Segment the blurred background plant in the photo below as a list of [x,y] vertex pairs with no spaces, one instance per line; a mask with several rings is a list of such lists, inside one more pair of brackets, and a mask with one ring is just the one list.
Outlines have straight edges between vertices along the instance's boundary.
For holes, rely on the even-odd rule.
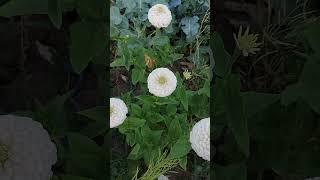
[[[217,179],[238,179],[245,180],[249,179],[268,180],[302,180],[306,178],[319,176],[319,169],[316,162],[319,158],[319,97],[316,92],[319,91],[319,48],[319,8],[318,2],[310,0],[284,1],[263,0],[238,2],[229,0],[217,7],[217,31],[213,37],[211,43],[216,61],[215,72],[216,76],[215,81],[213,98],[214,104],[214,122],[215,132],[212,138],[216,153],[213,159],[215,168],[210,174]],[[250,27],[252,34],[259,34],[258,42],[262,42],[259,53],[240,56],[234,40],[230,38],[232,34],[239,31],[240,26]]]

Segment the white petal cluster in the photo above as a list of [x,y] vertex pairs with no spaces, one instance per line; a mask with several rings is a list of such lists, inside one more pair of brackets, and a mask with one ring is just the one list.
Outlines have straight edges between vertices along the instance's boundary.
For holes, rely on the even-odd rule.
[[173,72],[170,70],[166,68],[157,68],[150,73],[147,79],[148,87],[150,93],[156,96],[160,97],[164,97],[168,96],[172,94],[176,88],[177,84],[177,79]]
[[158,180],[169,180],[169,178],[167,176],[161,175],[158,177]]
[[170,22],[171,22],[172,18],[171,12],[167,6],[162,4],[156,4],[149,9],[148,14],[148,19],[151,24],[157,28],[160,28],[169,26]]
[[192,148],[196,153],[197,155],[201,157],[205,160],[210,161],[210,118],[205,118],[196,123],[192,129],[191,133],[190,134],[190,140]]
[[0,180],[49,180],[52,175],[51,167],[57,162],[57,152],[55,144],[51,140],[49,135],[39,122],[34,121],[30,118],[11,115],[0,115],[0,144],[1,148],[0,155],[2,157],[7,157],[0,162]]
[[126,118],[127,117],[128,109],[125,103],[121,99],[117,98],[110,98],[110,128],[113,128],[118,126],[122,124]]

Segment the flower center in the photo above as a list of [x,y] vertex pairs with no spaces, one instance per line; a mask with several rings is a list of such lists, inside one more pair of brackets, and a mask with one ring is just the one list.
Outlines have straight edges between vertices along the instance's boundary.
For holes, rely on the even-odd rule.
[[158,79],[158,83],[161,85],[165,85],[163,84],[167,83],[167,81],[166,77],[162,76],[161,75]]
[[158,7],[157,9],[158,13],[161,13],[159,14],[164,13],[165,13],[165,9],[162,7]]
[[9,158],[9,150],[8,146],[5,145],[0,142],[0,165],[4,168],[5,163]]

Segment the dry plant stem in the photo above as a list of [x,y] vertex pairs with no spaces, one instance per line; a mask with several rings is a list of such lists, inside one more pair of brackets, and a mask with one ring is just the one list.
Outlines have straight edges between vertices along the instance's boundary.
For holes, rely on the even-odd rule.
[[139,167],[138,169],[137,167],[137,171],[135,175],[132,179],[133,180],[151,180],[155,179],[161,175],[167,172],[178,165],[179,161],[175,159],[170,159],[166,158],[166,153],[167,155],[166,151],[165,153],[159,156],[155,163],[152,160],[150,163],[147,170],[143,175],[142,177],[138,178]]

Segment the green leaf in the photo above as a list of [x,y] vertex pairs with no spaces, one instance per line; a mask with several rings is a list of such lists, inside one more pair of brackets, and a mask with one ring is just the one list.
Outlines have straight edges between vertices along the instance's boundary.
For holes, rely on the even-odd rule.
[[212,49],[214,58],[215,60],[215,68],[214,68],[217,75],[222,76],[222,77],[226,75],[226,73],[230,71],[232,60],[231,62],[231,57],[227,52],[224,47],[224,44],[222,39],[220,35],[216,32],[215,32],[212,37],[210,41],[210,45]]
[[154,160],[159,157],[160,149],[161,148],[157,147],[155,148],[148,148],[144,150],[143,158],[146,165],[148,166],[151,164],[149,163],[154,163]]
[[47,14],[48,12],[48,0],[27,0],[29,1],[23,0],[12,0],[0,7],[0,16],[8,17],[15,16],[25,15],[36,14]]
[[168,36],[158,35],[157,35],[153,37],[152,40],[152,44],[155,46],[164,46],[168,44],[169,44],[170,41]]
[[94,120],[95,121],[104,123],[106,122],[107,114],[107,110],[105,106],[99,106],[92,108],[82,111],[78,112],[78,114],[85,116],[90,119]]
[[317,59],[312,58],[307,61],[302,72],[299,82],[301,83],[303,87],[302,86],[303,91],[300,92],[302,96],[318,114],[320,112],[320,70],[319,72],[320,67],[320,63],[317,62]]
[[144,141],[143,143],[144,143],[149,146],[156,146],[160,144],[160,140],[162,135],[163,130],[152,130],[148,127],[150,126],[145,125],[145,126],[141,128],[141,134]]
[[75,154],[81,155],[82,154],[98,154],[101,152],[101,148],[92,140],[87,137],[80,134],[74,133],[69,133],[68,136],[70,151]]
[[305,64],[298,83],[288,86],[284,92],[282,92],[281,97],[282,95],[281,100],[282,104],[287,105],[298,100],[300,98],[301,98],[305,101],[311,106],[313,110],[319,113],[320,113],[320,73],[319,68],[320,70],[320,65],[315,57],[310,57],[308,61]]
[[34,118],[42,123],[44,126],[46,128],[51,132],[53,136],[64,136],[67,127],[66,108],[65,104],[67,100],[70,96],[71,92],[62,95],[58,95],[54,98],[50,99],[48,103],[44,105],[39,103],[40,102],[36,101],[36,109],[34,114]]
[[177,110],[177,109],[176,105],[172,104],[168,104],[166,110],[166,111],[168,115],[172,115],[176,114]]
[[277,94],[256,93],[254,92],[244,92],[246,93],[242,93],[243,100],[246,113],[245,113],[247,118],[249,118],[268,107],[270,105],[274,103],[280,99],[280,96]]
[[198,31],[200,26],[198,22],[199,21],[199,17],[198,16],[194,16],[192,17],[186,17],[182,18],[180,24],[181,24],[181,28],[186,35],[188,40],[189,39],[190,39],[197,35]]
[[107,41],[104,40],[105,34],[104,24],[100,23],[86,22],[78,22],[71,25],[71,62],[75,71],[79,73],[84,70],[89,63],[98,55],[105,51]]
[[115,6],[111,6],[110,9],[110,15],[111,19],[110,20],[111,24],[118,25],[122,22],[122,14],[121,16],[119,8]]
[[226,116],[234,134],[237,142],[240,148],[244,154],[248,157],[249,155],[249,138],[247,120],[245,116],[245,110],[244,112],[243,102],[242,98],[240,94],[240,80],[238,76],[236,75],[231,74],[229,78],[226,81],[225,86],[224,95],[226,106]]
[[170,54],[171,62],[174,62],[183,58],[184,56],[184,54],[183,54],[173,53],[175,54]]
[[171,142],[169,143],[174,142],[178,139],[179,139],[182,134],[182,129],[178,118],[175,118],[171,121],[170,126],[168,129],[168,133],[170,141]]
[[134,116],[140,117],[142,114],[142,109],[139,105],[133,104],[131,104],[130,107],[130,112],[129,110],[130,114],[132,114]]
[[134,97],[136,98],[142,102],[144,104],[153,105],[156,100],[156,97],[154,96],[145,95],[142,95]]
[[310,45],[313,50],[318,54],[320,53],[320,46],[319,48],[320,37],[319,32],[320,34],[320,25],[317,23],[313,23],[315,24],[310,24],[306,29],[304,33],[304,34]]
[[60,28],[62,24],[62,5],[61,0],[48,0],[48,13],[49,17],[56,28],[60,29]]
[[177,142],[173,145],[168,156],[168,158],[173,159],[177,159],[181,158],[185,156],[189,153],[191,149],[191,145],[187,137],[180,137]]
[[147,112],[146,116],[147,121],[154,123],[157,123],[165,121],[165,116],[164,118],[161,114],[153,112]]
[[185,157],[180,158],[179,163],[179,164],[186,172],[187,168],[187,156],[183,156]]
[[104,135],[102,134],[105,133],[108,129],[109,128],[106,124],[106,122],[92,122],[94,123],[90,123],[80,130],[80,133],[91,138],[94,138],[100,135]]
[[123,5],[123,7],[127,8],[126,9],[127,14],[128,13],[135,9],[137,4],[136,1],[122,1]]
[[210,79],[206,80],[204,85],[200,90],[199,88],[198,93],[199,95],[203,94],[210,98],[210,80],[208,80]]
[[122,134],[123,133],[129,130],[133,130],[138,128],[144,126],[144,125],[146,121],[146,120],[138,118],[132,117],[127,117],[123,124],[122,123],[119,127],[119,130]]
[[140,145],[138,144],[136,144],[129,154],[128,157],[128,159],[135,160],[139,159],[142,155],[140,148]]
[[110,65],[110,67],[119,67],[123,66],[126,67],[126,62],[124,58],[118,58],[114,60]]
[[301,97],[301,88],[300,90],[301,86],[298,82],[297,84],[290,85],[287,87],[286,88],[281,94],[281,102],[282,104],[287,106],[288,105],[296,101],[297,101],[298,98]]
[[137,68],[133,68],[135,69],[132,69],[132,82],[135,86],[138,82],[142,82],[144,77],[144,73],[145,73],[144,69]]
[[192,95],[188,95],[188,92],[187,95],[189,98],[189,104],[190,106],[189,111],[190,111],[199,118],[208,117],[210,113],[210,109],[209,107],[210,101],[208,97],[204,95],[198,95],[197,93]]
[[[89,0],[78,0],[76,1],[77,5],[77,9],[79,13],[80,16],[84,19],[96,19],[100,20],[101,18],[105,17],[106,13],[106,5],[104,0],[97,0],[93,1]],[[110,18],[114,18],[116,17],[112,17]],[[112,11],[111,9],[109,10]],[[110,12],[112,13],[114,12]],[[113,15],[115,14],[111,14]]]
[[157,99],[154,103],[154,104],[162,106],[160,105],[166,105],[171,104],[176,105],[180,103],[174,99],[170,97],[163,97],[161,98],[157,98]]
[[188,111],[188,102],[189,104],[188,99],[186,92],[186,90],[182,83],[181,83],[177,89],[176,92],[177,90],[177,96],[179,99],[185,110]]
[[[66,160],[65,172],[69,174],[76,174],[79,176],[92,177],[96,177],[104,173],[102,169],[103,169],[104,163],[105,163],[104,154],[101,147],[100,147],[92,140],[87,137],[80,134],[74,133],[69,133],[67,137],[68,138],[69,146],[69,150],[67,155]],[[87,165],[90,164],[90,166]]]
[[213,168],[215,171],[215,175],[217,180],[247,180],[247,167],[243,164],[232,164],[234,165],[224,166],[216,166]]

